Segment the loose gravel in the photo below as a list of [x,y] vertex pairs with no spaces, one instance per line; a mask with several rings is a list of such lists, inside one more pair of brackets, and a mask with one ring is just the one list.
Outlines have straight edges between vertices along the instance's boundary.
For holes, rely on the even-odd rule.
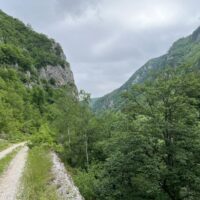
[[57,188],[58,195],[61,200],[84,200],[84,199],[81,195],[77,187],[75,186],[73,181],[71,177],[67,172],[64,165],[55,153],[52,153],[53,166],[52,171],[54,176],[54,180],[53,181]]

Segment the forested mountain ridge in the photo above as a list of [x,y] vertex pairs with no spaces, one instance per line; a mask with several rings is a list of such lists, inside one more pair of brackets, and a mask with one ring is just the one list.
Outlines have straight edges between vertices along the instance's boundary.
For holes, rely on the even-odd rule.
[[75,88],[74,80],[72,72],[61,47],[59,43],[55,42],[55,40],[49,38],[43,34],[36,33],[31,27],[30,25],[25,25],[19,20],[7,15],[2,11],[0,11],[0,64],[5,66],[10,66],[17,69],[23,73],[24,79],[25,84],[30,87],[34,84],[39,84],[48,83],[53,86],[58,86],[69,85]]
[[[78,199],[82,199],[77,188],[74,186],[73,182],[65,170],[64,166],[58,157],[58,153],[63,156],[63,161],[66,161],[65,151],[68,146],[66,137],[78,130],[82,130],[84,121],[85,107],[79,104],[79,96],[69,64],[60,45],[52,39],[49,39],[46,35],[35,32],[30,25],[25,25],[20,21],[0,11],[0,152],[1,156],[0,161],[0,199],[18,199],[31,200],[35,199],[54,200],[66,198]],[[49,152],[55,151],[54,160]],[[87,95],[82,91],[82,101]],[[17,143],[20,141],[27,141],[19,144],[12,145],[12,143]]]
[[73,74],[67,61],[63,51],[59,43],[52,39],[49,39],[46,35],[35,32],[30,25],[26,25],[21,21],[10,16],[1,11],[0,12],[0,137],[8,139],[15,138],[20,138],[38,132],[40,128],[46,124],[46,128],[48,127],[46,118],[48,106],[50,107],[55,101],[64,96],[68,95],[67,99],[73,98],[77,99],[77,89],[74,81]]
[[157,58],[153,58],[146,63],[131,76],[128,81],[119,88],[108,94],[102,97],[96,99],[92,103],[92,107],[94,111],[100,111],[108,109],[117,109],[124,103],[121,97],[122,93],[126,91],[131,89],[132,85],[143,82],[149,79],[152,79],[152,75],[159,70],[161,70],[167,67],[178,67],[184,65],[192,66],[195,67],[199,67],[200,57],[200,26],[192,34],[187,37],[182,38],[175,42],[166,54]]

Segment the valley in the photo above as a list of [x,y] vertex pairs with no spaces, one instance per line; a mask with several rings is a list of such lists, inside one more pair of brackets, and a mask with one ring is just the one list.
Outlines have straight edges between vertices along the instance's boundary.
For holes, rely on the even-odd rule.
[[150,60],[131,76],[129,80],[118,89],[103,97],[91,100],[90,95],[83,90],[78,91],[70,65],[59,43],[45,35],[34,31],[32,27],[0,11],[0,200],[122,200],[199,200],[200,192],[199,188],[200,180],[200,84],[200,28],[196,29],[192,34],[175,42],[165,55]]

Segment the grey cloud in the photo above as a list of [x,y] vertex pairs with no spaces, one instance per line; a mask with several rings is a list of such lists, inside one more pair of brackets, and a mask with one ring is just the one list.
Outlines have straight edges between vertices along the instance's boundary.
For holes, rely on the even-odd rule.
[[41,30],[45,29],[44,28],[44,27],[53,26],[66,18],[64,17],[79,17],[83,14],[90,8],[94,9],[96,5],[97,5],[99,1],[95,0],[41,0],[28,0],[30,1],[22,0],[7,0],[5,1],[0,3],[1,8],[8,11],[10,14],[18,17],[24,21],[24,22],[33,24],[34,28]]
[[90,8],[94,9],[100,1],[101,0],[56,0],[56,9],[61,12],[67,14],[65,15],[79,16],[83,14],[86,10]]
[[8,0],[0,3],[1,8],[10,14],[19,18],[25,22],[26,23],[30,23],[36,28],[41,29],[39,28],[43,26],[49,22],[54,22],[58,20],[59,18],[59,13],[57,16],[54,11],[54,7],[55,1],[53,0],[41,0],[43,1],[36,0],[32,1],[18,0],[19,1],[12,0]]

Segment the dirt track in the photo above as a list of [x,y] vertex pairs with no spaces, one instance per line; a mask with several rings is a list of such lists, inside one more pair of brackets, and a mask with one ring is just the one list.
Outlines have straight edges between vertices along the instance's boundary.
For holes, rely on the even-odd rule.
[[25,142],[21,143],[15,144],[4,150],[0,152],[0,160],[8,154],[12,152],[12,151],[18,147],[26,145],[25,144]]
[[16,200],[16,197],[20,183],[20,179],[24,168],[27,156],[28,151],[28,147],[25,146],[19,151],[15,157],[11,162],[8,168],[4,174],[0,177],[0,200]]

